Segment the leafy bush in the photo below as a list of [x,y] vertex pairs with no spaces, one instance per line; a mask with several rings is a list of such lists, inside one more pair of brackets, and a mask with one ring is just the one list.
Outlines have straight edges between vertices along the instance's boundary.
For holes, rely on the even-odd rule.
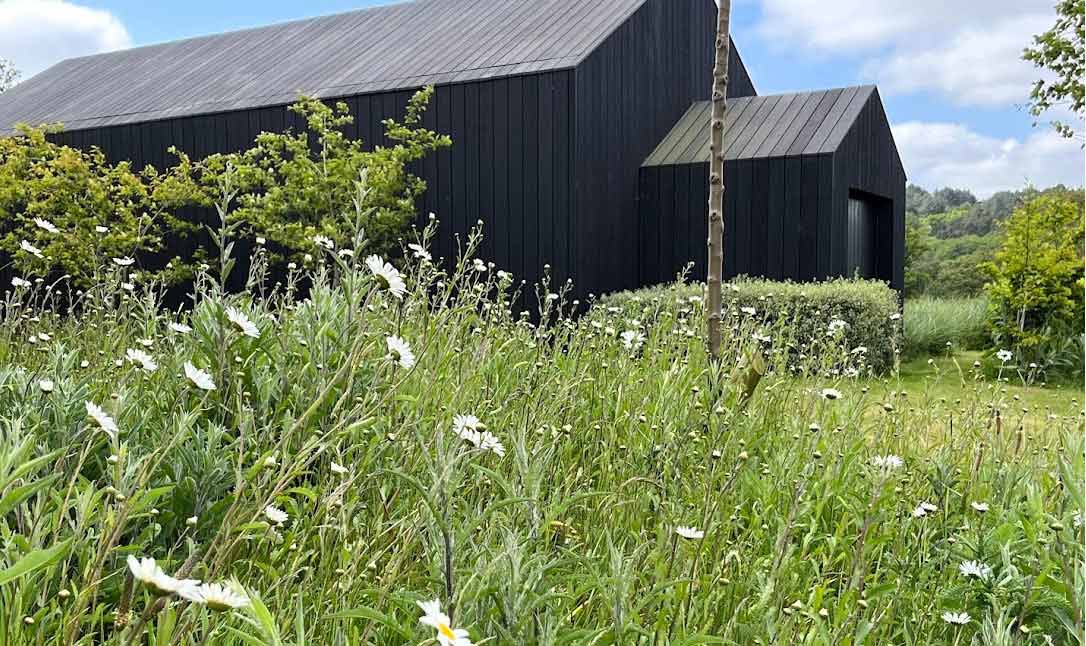
[[[900,320],[897,293],[884,283],[878,281],[839,279],[816,283],[800,283],[741,278],[726,284],[723,295],[724,309],[733,317],[750,316],[763,327],[785,322],[790,332],[787,342],[796,358],[818,353],[818,349],[829,339],[849,350],[866,349],[857,353],[866,356],[866,367],[877,373],[885,372],[894,364],[895,352],[900,346]],[[632,312],[642,309],[647,302],[693,301],[703,296],[704,286],[699,283],[660,286],[606,296],[600,301],[603,306],[624,308]],[[841,326],[834,321],[843,321],[845,325]]]
[[[1006,223],[1004,244],[993,261],[984,267],[990,279],[986,287],[989,300],[990,325],[996,345],[1013,350],[1020,361],[1042,365],[1067,362],[1058,350],[1067,347],[1066,340],[1082,335],[1084,326],[1084,299],[1083,248],[1084,212],[1082,192],[1048,192],[1023,204]],[[1074,371],[1081,372],[1082,357],[1079,353]]]
[[983,298],[936,298],[927,296],[906,299],[903,313],[904,353],[909,357],[939,354],[951,349],[955,351],[968,350],[987,350],[992,346],[987,327],[987,301]]
[[[172,149],[180,161],[170,183],[169,202],[177,206],[192,205],[217,208],[228,223],[269,241],[277,251],[296,261],[315,248],[314,240],[324,240],[338,248],[351,242],[350,235],[339,225],[344,212],[366,212],[365,229],[368,252],[388,255],[396,251],[415,214],[415,202],[427,186],[424,181],[408,172],[408,166],[429,153],[451,145],[450,139],[420,126],[423,115],[434,89],[425,87],[411,98],[402,123],[391,119],[384,121],[387,138],[394,144],[364,149],[370,142],[348,138],[343,129],[354,121],[345,102],[332,107],[317,99],[304,98],[289,108],[307,122],[306,131],[259,134],[252,147],[239,153],[213,155],[195,162],[182,152]],[[367,174],[368,189],[364,203],[356,204],[355,184],[364,170]]]
[[[649,318],[600,307],[573,319],[563,297],[541,286],[539,327],[510,313],[512,276],[472,266],[475,238],[456,268],[446,270],[413,255],[401,270],[324,251],[301,276],[315,285],[304,301],[287,288],[270,296],[226,295],[203,272],[197,275],[193,310],[178,315],[162,310],[149,285],[132,293],[107,280],[68,318],[40,307],[42,287],[21,287],[0,301],[0,628],[6,645],[251,644],[433,644],[438,619],[487,644],[971,644],[990,622],[1008,623],[1024,644],[1071,643],[1081,625],[1083,427],[1077,404],[1022,411],[1014,384],[995,386],[982,374],[926,375],[963,398],[866,379],[826,375],[826,358],[807,354],[794,377],[785,372],[786,348],[771,349],[765,380],[745,404],[740,384],[720,376],[705,356],[702,305],[696,289],[661,292]],[[144,566],[129,567],[127,558],[153,558],[166,575],[236,586],[241,607],[233,611]],[[739,314],[724,332],[726,357],[748,356],[759,350],[755,317]],[[847,303],[886,300],[870,285],[852,285]],[[437,598],[447,618],[429,604],[431,625],[421,624],[418,603]],[[819,296],[821,329],[839,297]],[[766,330],[779,339],[795,335],[780,317]],[[786,288],[740,285],[754,294]]]
[[48,129],[21,127],[17,136],[0,138],[0,248],[12,257],[17,271],[25,276],[55,279],[66,273],[75,285],[85,288],[97,281],[100,270],[112,258],[132,258],[161,248],[164,227],[168,226],[169,217],[152,198],[158,178],[152,169],[137,175],[127,163],[109,164],[100,150],[81,151],[47,141]]

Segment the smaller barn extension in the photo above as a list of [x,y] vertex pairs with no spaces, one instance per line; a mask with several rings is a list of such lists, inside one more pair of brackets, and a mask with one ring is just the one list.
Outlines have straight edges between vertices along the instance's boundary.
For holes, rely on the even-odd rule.
[[[725,135],[725,278],[745,275],[804,281],[856,275],[888,281],[898,291],[903,287],[905,175],[877,89],[873,85],[810,92],[729,99]],[[639,283],[652,284],[670,281],[689,261],[694,263],[693,276],[705,276],[709,161],[709,120],[711,105],[708,101],[694,103],[641,166],[639,181]]]

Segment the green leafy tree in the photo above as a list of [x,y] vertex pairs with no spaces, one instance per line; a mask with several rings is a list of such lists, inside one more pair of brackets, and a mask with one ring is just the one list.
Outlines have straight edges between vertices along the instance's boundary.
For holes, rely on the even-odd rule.
[[20,77],[20,73],[14,66],[12,62],[6,59],[0,58],[0,94],[14,86]]
[[410,99],[403,122],[390,119],[383,122],[390,145],[367,148],[364,141],[349,138],[343,130],[354,120],[344,102],[331,107],[316,99],[304,98],[289,108],[304,119],[307,126],[304,132],[261,133],[251,148],[240,153],[217,155],[195,162],[175,149],[180,161],[159,194],[167,203],[216,207],[230,227],[243,228],[265,239],[287,257],[296,257],[314,248],[314,237],[323,236],[338,247],[350,243],[352,232],[342,229],[342,214],[355,209],[356,184],[363,169],[367,174],[365,234],[369,252],[388,254],[393,251],[415,214],[416,200],[426,188],[425,182],[408,171],[409,165],[429,153],[451,145],[451,140],[421,126],[423,115],[434,89],[425,87]]
[[1083,192],[1050,191],[1024,203],[1006,223],[1004,243],[992,262],[984,265],[990,279],[986,286],[990,305],[990,323],[994,337],[1002,346],[1014,348],[1024,360],[1043,362],[1045,349],[1069,336],[1082,335],[1084,322],[1083,229],[1084,223]]
[[906,294],[915,294],[923,290],[924,283],[923,276],[918,270],[918,262],[930,249],[932,245],[932,238],[928,224],[922,219],[910,215],[906,221],[904,272],[904,288]]
[[[1062,0],[1056,5],[1057,17],[1055,25],[1047,31],[1035,37],[1033,46],[1025,49],[1023,57],[1037,67],[1053,74],[1055,78],[1036,80],[1031,93],[1031,113],[1037,117],[1054,107],[1066,107],[1081,117],[1086,113],[1086,89],[1083,81],[1086,71],[1086,0]],[[1053,122],[1053,126],[1064,136],[1070,138],[1074,136],[1076,129],[1067,123]]]
[[0,248],[11,256],[16,270],[25,275],[52,279],[66,273],[75,285],[85,287],[94,283],[100,276],[102,267],[114,265],[112,258],[132,258],[161,249],[164,215],[152,199],[152,188],[158,177],[151,168],[138,175],[127,162],[111,165],[98,148],[82,151],[50,142],[46,136],[55,129],[21,127],[15,137],[0,138]]

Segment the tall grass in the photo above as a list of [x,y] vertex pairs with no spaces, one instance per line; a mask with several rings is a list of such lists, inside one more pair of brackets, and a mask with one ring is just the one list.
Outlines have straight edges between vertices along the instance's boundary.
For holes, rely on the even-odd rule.
[[[600,308],[573,319],[564,291],[539,286],[540,326],[511,311],[513,277],[472,259],[475,237],[454,270],[443,271],[416,250],[404,271],[406,295],[392,293],[396,281],[349,254],[317,249],[310,296],[298,300],[291,285],[260,297],[224,294],[206,273],[197,281],[192,312],[178,317],[159,310],[155,290],[123,268],[82,296],[67,319],[50,315],[44,286],[9,293],[0,315],[0,634],[5,645],[73,644],[434,644],[417,602],[437,598],[447,618],[430,611],[428,620],[466,630],[477,644],[965,644],[982,631],[1011,631],[1015,644],[1073,643],[1082,634],[1084,426],[1078,410],[1024,412],[980,373],[932,377],[967,381],[970,399],[951,403],[920,391],[879,396],[861,380],[842,377],[856,357],[831,334],[804,349],[802,365],[790,364],[792,332],[786,325],[756,329],[741,311],[728,311],[724,365],[710,365],[701,340],[703,312],[699,298],[647,303],[636,316]],[[158,596],[125,565],[127,556],[152,557],[170,575],[223,583],[249,598],[248,606],[221,613],[173,594]],[[87,401],[101,407],[119,429],[88,418]],[[961,573],[964,560],[991,568],[983,578]],[[393,334],[410,344],[416,362],[394,347]],[[963,624],[947,622],[944,613],[967,613]],[[1024,431],[1041,414],[1044,432]]]
[[983,297],[961,298],[939,298],[928,296],[921,296],[905,300],[903,319],[905,354],[910,357],[944,353],[949,349],[957,351],[966,350],[984,350],[990,348],[991,340],[986,328],[987,316],[987,299]]

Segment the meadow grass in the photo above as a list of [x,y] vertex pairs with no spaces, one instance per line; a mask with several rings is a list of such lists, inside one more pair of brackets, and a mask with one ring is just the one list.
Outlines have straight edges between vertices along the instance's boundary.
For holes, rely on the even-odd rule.
[[945,354],[948,348],[952,351],[969,351],[984,350],[991,346],[991,338],[987,330],[987,299],[983,297],[959,298],[940,298],[928,296],[906,297],[904,309],[904,354],[910,358]]
[[[1005,380],[966,365],[951,376],[942,363],[876,377],[833,333],[805,348],[797,365],[789,326],[757,327],[740,311],[726,311],[724,360],[713,364],[704,352],[702,303],[697,298],[661,299],[633,314],[599,307],[575,318],[564,286],[540,285],[538,323],[511,312],[513,277],[471,257],[479,238],[472,238],[455,269],[443,270],[418,247],[402,271],[327,249],[278,289],[262,293],[260,250],[247,295],[225,295],[207,273],[198,278],[191,312],[171,315],[128,268],[115,266],[62,317],[50,313],[59,288],[22,287],[6,296],[0,329],[0,633],[3,645],[58,644],[644,644],[1081,644],[1083,621],[1083,417],[1078,403],[1022,408]],[[301,278],[313,281],[306,299],[295,296]],[[222,584],[229,593],[176,580]],[[127,557],[157,559],[130,566]]]

